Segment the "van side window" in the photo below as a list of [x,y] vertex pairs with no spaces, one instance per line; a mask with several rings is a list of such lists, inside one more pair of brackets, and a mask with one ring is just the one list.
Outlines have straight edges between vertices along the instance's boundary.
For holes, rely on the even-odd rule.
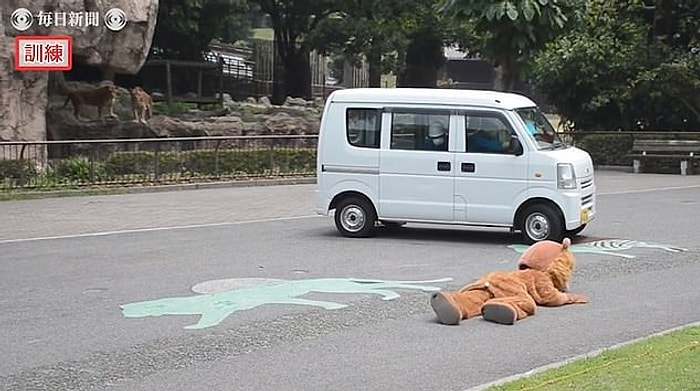
[[346,133],[348,142],[355,147],[379,148],[380,143],[381,109],[367,109],[349,108],[346,112]]
[[512,153],[510,146],[513,133],[511,129],[501,116],[495,114],[485,113],[480,113],[476,114],[469,114],[465,116],[466,132],[466,152],[505,154]]
[[391,142],[391,149],[408,150],[418,150],[447,151],[449,130],[449,115],[440,113],[427,113],[393,112],[392,117]]

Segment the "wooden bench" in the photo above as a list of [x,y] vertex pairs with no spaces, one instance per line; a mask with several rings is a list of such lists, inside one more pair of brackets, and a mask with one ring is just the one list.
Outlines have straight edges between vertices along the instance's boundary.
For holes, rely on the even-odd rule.
[[633,165],[634,173],[639,173],[642,168],[642,164],[644,160],[653,159],[672,159],[680,162],[680,175],[692,174],[693,161],[700,158],[700,141],[694,140],[650,140],[640,139],[633,142],[632,152],[630,155],[633,159]]

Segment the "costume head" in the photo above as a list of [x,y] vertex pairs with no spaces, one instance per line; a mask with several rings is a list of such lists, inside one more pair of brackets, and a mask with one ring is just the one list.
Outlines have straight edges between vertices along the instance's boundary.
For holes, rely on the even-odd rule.
[[428,131],[428,138],[432,141],[434,145],[442,145],[445,141],[446,130],[442,123],[436,121],[430,124]]
[[538,242],[529,247],[522,255],[518,262],[518,269],[522,270],[527,269],[533,269],[546,272],[549,274],[556,287],[561,291],[567,291],[575,262],[575,258],[570,249],[571,242],[569,238],[565,238],[561,243],[547,240]]

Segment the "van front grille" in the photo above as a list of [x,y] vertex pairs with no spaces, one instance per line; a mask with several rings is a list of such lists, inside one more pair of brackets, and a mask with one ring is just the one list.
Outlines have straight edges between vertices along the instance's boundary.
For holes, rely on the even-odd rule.
[[584,206],[593,202],[593,194],[590,194],[583,197],[582,197],[581,201],[581,205]]

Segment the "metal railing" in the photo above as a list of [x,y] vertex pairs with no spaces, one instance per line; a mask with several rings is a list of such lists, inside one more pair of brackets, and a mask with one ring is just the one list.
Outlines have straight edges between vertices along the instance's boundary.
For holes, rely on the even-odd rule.
[[97,186],[139,186],[263,178],[315,176],[317,135],[276,135],[272,136],[233,136],[86,140],[0,142],[0,190],[70,188]]
[[[316,174],[317,135],[271,135],[267,136],[226,136],[159,138],[0,142],[0,193],[18,189],[59,189],[63,188],[143,186],[266,178],[312,177]],[[642,137],[679,137],[700,138],[700,132],[579,132],[572,134],[563,134],[564,138],[576,144],[587,135],[626,135],[633,138]],[[610,145],[605,139],[603,148],[595,148],[589,144],[594,160],[603,165],[612,158],[628,165],[626,155],[629,151]],[[617,160],[610,157],[616,154],[620,155]]]

